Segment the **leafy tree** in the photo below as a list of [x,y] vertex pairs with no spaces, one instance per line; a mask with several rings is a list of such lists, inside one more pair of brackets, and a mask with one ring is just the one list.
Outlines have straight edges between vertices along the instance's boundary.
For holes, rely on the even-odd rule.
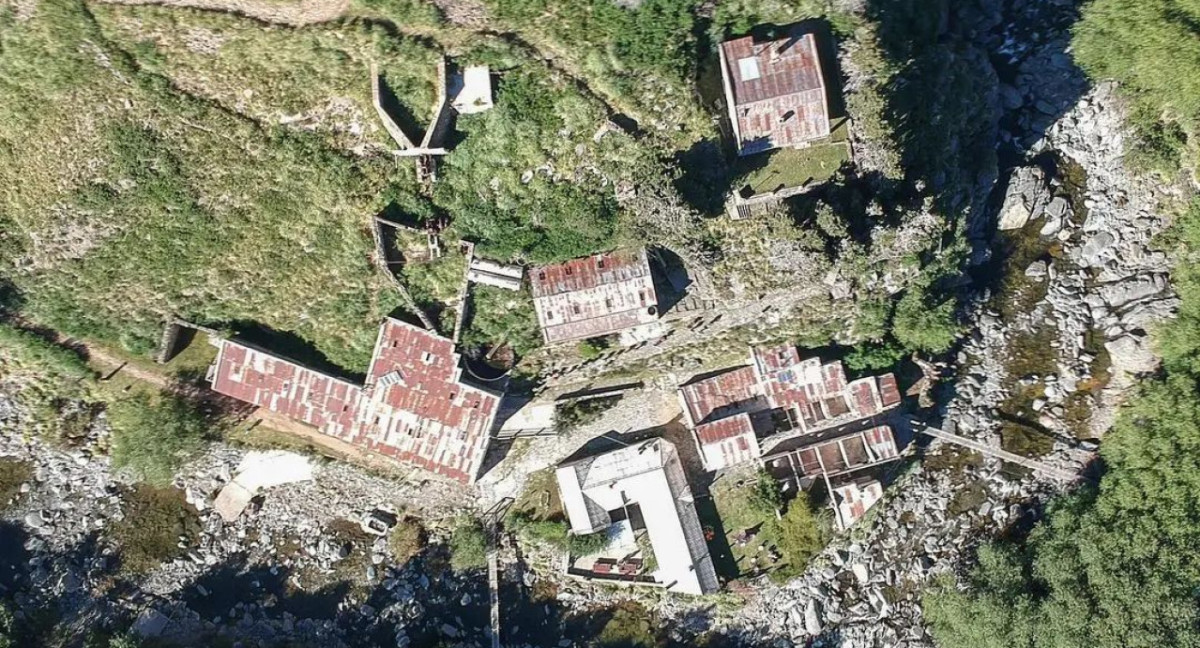
[[932,294],[927,282],[918,282],[908,288],[896,305],[893,317],[893,334],[896,339],[905,349],[930,353],[939,353],[949,348],[957,337],[960,329],[955,317],[956,302],[950,297],[938,298]]
[[753,486],[753,491],[750,500],[751,504],[762,516],[773,516],[784,507],[783,496],[778,484],[774,477],[764,469],[760,469],[757,474],[757,480]]
[[807,496],[801,495],[788,504],[788,508],[780,520],[774,522],[776,530],[775,536],[778,548],[783,555],[786,564],[771,575],[777,580],[787,580],[801,573],[810,559],[823,549],[828,539],[827,524],[817,516]]
[[109,409],[109,419],[113,428],[112,459],[115,466],[130,469],[141,479],[158,484],[168,483],[182,464],[202,449],[209,426],[202,414],[188,402],[174,395],[163,394],[155,398],[141,394],[115,402]]
[[894,342],[889,341],[884,343],[874,344],[860,344],[853,348],[844,360],[846,366],[855,371],[878,370],[892,367],[898,363],[906,354],[904,349]]

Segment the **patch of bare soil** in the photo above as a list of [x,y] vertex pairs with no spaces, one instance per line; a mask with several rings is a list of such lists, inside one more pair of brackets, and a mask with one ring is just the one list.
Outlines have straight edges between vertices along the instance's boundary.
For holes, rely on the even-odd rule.
[[237,14],[266,22],[298,26],[324,22],[336,19],[343,15],[349,7],[349,0],[296,0],[292,1],[272,0],[99,0],[104,3],[134,5],[156,5],[170,7],[182,7],[225,12]]
[[456,25],[476,29],[486,28],[489,23],[486,9],[480,0],[433,0],[437,7],[450,22]]

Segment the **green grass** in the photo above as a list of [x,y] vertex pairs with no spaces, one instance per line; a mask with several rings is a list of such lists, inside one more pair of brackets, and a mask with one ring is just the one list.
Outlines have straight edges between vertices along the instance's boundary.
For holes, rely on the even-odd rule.
[[781,188],[798,187],[810,182],[818,184],[827,180],[846,162],[850,160],[849,147],[844,143],[829,142],[814,145],[803,149],[780,149],[767,153],[739,158],[735,166],[735,179],[732,186],[735,192],[741,192],[746,197],[775,191]]
[[456,571],[467,571],[481,569],[486,566],[487,551],[485,530],[480,522],[473,518],[465,516],[459,518],[455,523],[449,543],[450,555],[450,565]]
[[[802,572],[810,558],[824,547],[830,535],[830,522],[828,515],[814,511],[807,495],[802,495],[787,503],[780,520],[766,503],[759,485],[747,483],[740,485],[734,479],[721,479],[712,485],[711,494],[739,577],[749,577],[765,573],[778,582],[786,581]],[[777,554],[779,559],[773,559],[771,553]]]
[[317,26],[301,29],[262,25],[232,15],[176,8],[100,5],[94,11],[106,35],[122,48],[133,53],[139,64],[168,78],[179,87],[270,126],[288,121],[296,129],[313,129],[332,144],[341,148],[394,145],[375,119],[367,63],[375,61],[405,112],[427,123],[435,95],[436,51],[416,40],[383,33],[382,28],[359,25]]
[[[25,315],[77,337],[103,340],[142,355],[156,347],[163,317],[173,313],[201,323],[251,321],[299,334],[341,366],[362,367],[369,356],[380,318],[400,302],[369,261],[370,239],[364,226],[385,185],[402,194],[412,178],[385,160],[355,160],[329,147],[321,136],[266,125],[241,116],[218,103],[182,93],[119,47],[79,4],[68,0],[52,0],[19,27],[0,24],[6,54],[0,66],[7,87],[0,109],[0,182],[15,188],[0,198],[0,210],[8,222],[0,254],[8,262],[25,258],[24,270],[6,273],[26,297]],[[69,98],[80,96],[103,97],[104,101],[80,103]],[[58,144],[64,137],[73,143],[66,150]]]

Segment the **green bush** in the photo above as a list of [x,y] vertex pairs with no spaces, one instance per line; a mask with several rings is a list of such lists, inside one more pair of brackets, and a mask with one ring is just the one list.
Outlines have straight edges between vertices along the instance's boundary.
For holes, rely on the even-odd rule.
[[854,371],[861,371],[880,370],[893,367],[905,357],[906,351],[894,342],[889,341],[882,343],[869,343],[856,345],[844,358],[845,366]]
[[775,478],[765,469],[760,469],[757,474],[757,480],[754,484],[750,503],[759,514],[765,516],[775,516],[784,506],[784,500],[782,492]]
[[955,316],[956,304],[955,300],[949,297],[938,298],[933,295],[925,282],[918,282],[908,288],[897,303],[893,317],[892,331],[895,338],[906,350],[930,353],[939,353],[945,351],[953,344],[960,332],[960,327]]
[[542,335],[533,309],[532,296],[526,288],[517,293],[496,287],[477,284],[473,284],[470,289],[471,304],[468,318],[464,325],[463,346],[480,348],[507,343],[519,357],[527,355],[542,345]]
[[113,430],[111,454],[114,466],[129,469],[141,479],[156,484],[169,483],[182,464],[201,450],[204,446],[209,426],[203,415],[192,405],[181,398],[168,394],[163,394],[155,398],[144,395],[131,396],[112,404],[107,413]]
[[487,545],[485,531],[481,523],[474,518],[464,517],[458,520],[452,533],[450,541],[451,565],[455,571],[464,571],[483,568],[487,563]]
[[611,396],[584,400],[575,400],[556,404],[555,421],[557,430],[564,432],[595,422],[608,410],[615,406],[621,400],[621,396]]
[[0,458],[0,511],[6,509],[8,501],[20,495],[20,486],[30,481],[34,474],[32,465],[27,462],[9,458]]
[[427,537],[424,529],[418,520],[408,517],[403,517],[391,531],[388,540],[389,549],[393,558],[397,564],[403,565],[422,551],[426,544]]

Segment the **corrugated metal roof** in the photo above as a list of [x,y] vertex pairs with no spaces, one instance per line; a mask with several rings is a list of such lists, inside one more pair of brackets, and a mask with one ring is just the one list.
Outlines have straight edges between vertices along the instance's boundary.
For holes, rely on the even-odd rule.
[[881,400],[884,408],[891,407],[900,403],[901,399],[896,379],[893,373],[888,373],[878,377],[878,383]]
[[718,470],[760,457],[761,451],[749,413],[743,413],[697,426],[695,434],[700,446],[702,462],[707,470]]
[[802,473],[810,476],[824,473],[830,475],[858,469],[897,458],[899,454],[891,428],[887,426],[878,426],[868,430],[843,436],[805,447],[795,451]]
[[[815,431],[848,421],[872,416],[899,403],[894,376],[866,377],[847,383],[843,364],[839,361],[822,364],[819,358],[814,357],[802,360],[793,346],[756,348],[751,351],[754,366],[771,406],[795,412],[797,423],[806,431]],[[886,400],[881,394],[881,386],[890,385],[895,396]]]
[[810,33],[796,33],[773,41],[757,42],[749,36],[725,42],[721,46],[723,78],[731,102],[730,111],[738,136],[740,152],[744,154],[797,145],[829,134],[828,110],[825,91],[814,35]]
[[552,343],[585,339],[614,333],[640,325],[652,323],[658,319],[658,304],[645,249],[633,253],[612,252],[534,268],[529,273],[536,313],[546,341]]
[[687,383],[680,388],[680,392],[692,423],[699,424],[738,411],[752,411],[763,409],[766,405],[757,375],[751,365],[725,371],[705,378]]
[[398,320],[387,319],[381,328],[365,387],[324,374],[235,341],[224,341],[211,382],[214,390],[312,425],[327,434],[467,484],[476,477],[485,454],[500,396],[461,382],[460,358],[451,341]]

